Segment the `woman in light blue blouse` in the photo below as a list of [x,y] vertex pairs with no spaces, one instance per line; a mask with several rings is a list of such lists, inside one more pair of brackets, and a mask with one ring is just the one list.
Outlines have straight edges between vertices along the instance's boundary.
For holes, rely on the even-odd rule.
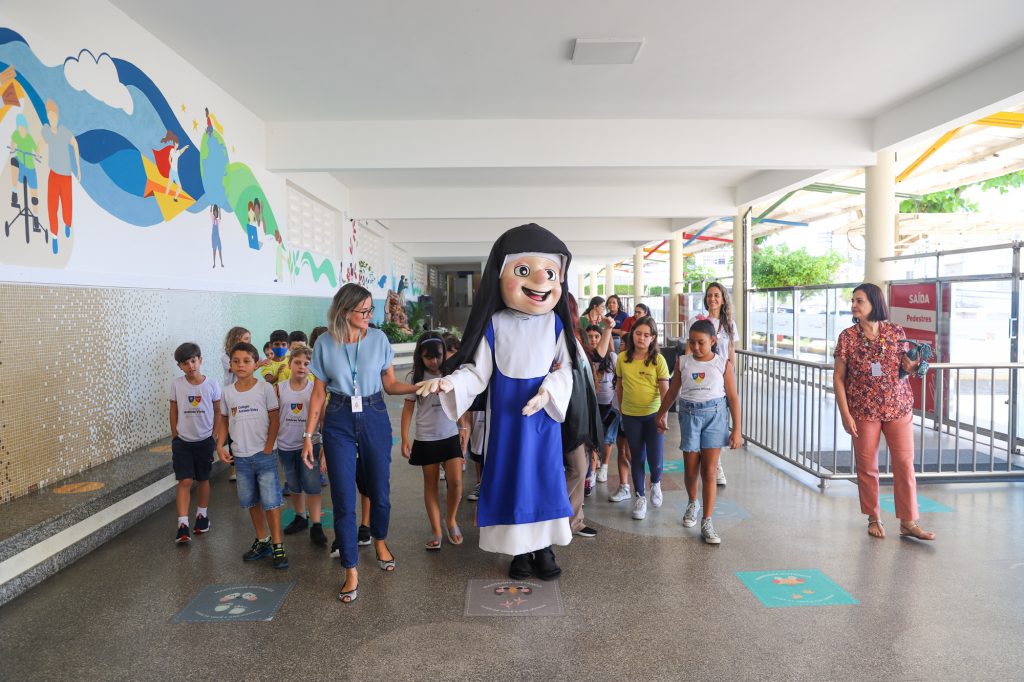
[[[317,339],[310,369],[315,378],[302,455],[307,466],[314,466],[311,438],[323,413],[323,451],[328,471],[333,505],[335,533],[346,577],[338,599],[349,604],[358,597],[358,531],[355,511],[356,481],[371,501],[371,530],[380,569],[387,571],[395,570],[395,559],[386,544],[390,512],[390,474],[392,431],[383,393],[398,395],[415,393],[415,386],[396,380],[392,364],[394,356],[390,343],[384,333],[368,326],[374,309],[370,292],[357,284],[347,283],[337,292],[328,311],[328,332]],[[325,410],[324,405],[329,391],[332,396]]]

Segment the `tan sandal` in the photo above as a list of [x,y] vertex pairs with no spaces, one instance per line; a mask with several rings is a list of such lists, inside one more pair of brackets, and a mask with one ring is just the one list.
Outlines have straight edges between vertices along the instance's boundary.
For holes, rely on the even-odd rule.
[[936,537],[934,533],[923,529],[915,522],[908,525],[901,524],[899,533],[901,537],[908,537],[920,540],[931,541]]
[[[874,537],[880,539],[884,539],[885,535],[884,525],[880,519],[874,520],[868,520],[869,536]],[[873,524],[877,524],[882,534],[878,535],[872,534],[870,531],[870,526]]]

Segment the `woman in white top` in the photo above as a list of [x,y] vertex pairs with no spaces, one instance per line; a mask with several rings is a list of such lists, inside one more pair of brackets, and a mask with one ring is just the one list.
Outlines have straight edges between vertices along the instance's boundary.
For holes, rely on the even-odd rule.
[[[697,315],[696,320],[708,320],[714,325],[716,336],[717,354],[728,360],[731,371],[735,372],[735,342],[738,336],[729,295],[724,286],[717,282],[713,282],[706,287],[703,303],[708,315]],[[720,461],[717,467],[716,483],[720,486],[724,486],[728,483]]]

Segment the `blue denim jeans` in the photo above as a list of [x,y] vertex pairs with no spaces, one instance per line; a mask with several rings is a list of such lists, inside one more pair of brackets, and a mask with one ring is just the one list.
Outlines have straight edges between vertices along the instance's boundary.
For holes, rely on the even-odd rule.
[[333,505],[334,527],[343,568],[354,568],[358,563],[358,525],[356,511],[356,488],[371,499],[371,534],[375,540],[383,540],[387,538],[390,515],[390,473],[392,438],[392,429],[383,394],[379,392],[362,398],[362,412],[352,413],[350,398],[339,394],[332,394],[325,411],[322,435]]
[[631,473],[636,494],[641,496],[645,494],[645,476],[644,465],[646,461],[650,470],[650,479],[652,484],[660,482],[662,476],[663,462],[663,435],[658,432],[656,424],[656,413],[644,416],[637,416],[621,415],[621,427],[629,444],[631,455]]
[[278,458],[275,453],[267,454],[261,452],[248,457],[235,457],[234,461],[236,469],[237,483],[237,490],[241,508],[248,509],[260,505],[267,511],[283,506],[284,502],[281,492],[281,486],[278,474]]
[[304,493],[308,495],[321,495],[319,457],[321,444],[313,444],[314,465],[312,469],[308,468],[302,460],[301,450],[287,450],[279,449],[278,454],[285,476],[286,483],[292,493]]

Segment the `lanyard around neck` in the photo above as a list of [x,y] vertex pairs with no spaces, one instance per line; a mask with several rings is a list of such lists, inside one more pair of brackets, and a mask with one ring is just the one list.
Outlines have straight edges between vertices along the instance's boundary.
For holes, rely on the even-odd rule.
[[359,390],[357,380],[358,361],[360,341],[361,341],[361,333],[356,342],[355,360],[354,363],[349,353],[347,347],[348,344],[343,344],[343,349],[350,366],[354,395],[359,395]]

